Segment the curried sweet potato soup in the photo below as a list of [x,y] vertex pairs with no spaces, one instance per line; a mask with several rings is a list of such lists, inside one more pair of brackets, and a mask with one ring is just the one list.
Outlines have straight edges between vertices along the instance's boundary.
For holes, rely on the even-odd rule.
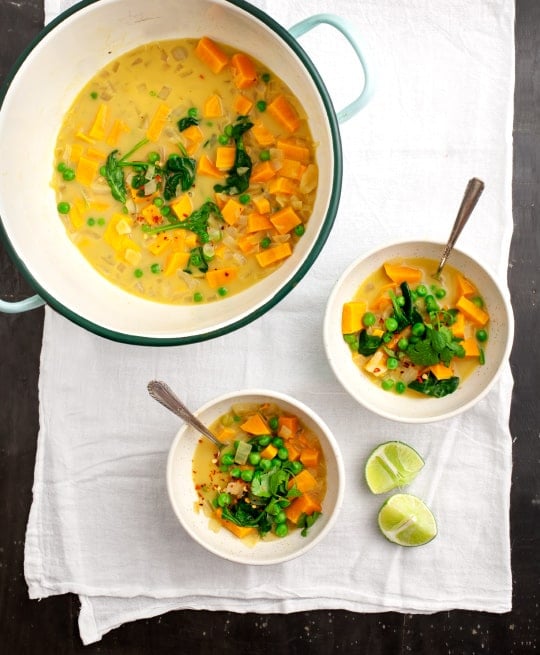
[[353,360],[360,370],[386,391],[420,397],[425,396],[439,398],[455,392],[464,379],[485,362],[485,344],[489,337],[490,317],[481,294],[473,282],[452,266],[446,265],[440,281],[432,278],[439,262],[424,258],[413,258],[387,262],[361,283],[354,297],[342,307],[342,334],[350,349]]
[[289,88],[261,62],[226,45],[203,38],[150,43],[115,59],[85,85],[66,115],[56,143],[54,182],[58,211],[73,242],[97,271],[127,291],[157,302],[187,304],[217,300],[247,288],[274,271],[291,253],[304,232],[313,207],[317,184],[315,148],[303,108]]
[[210,427],[220,441],[230,444],[220,450],[202,436],[193,457],[193,478],[198,497],[195,510],[204,512],[209,517],[211,529],[226,528],[247,545],[253,545],[262,539],[286,537],[289,533],[299,529],[304,537],[322,512],[322,504],[326,491],[326,463],[318,437],[304,425],[297,416],[286,412],[274,403],[254,404],[236,404]]

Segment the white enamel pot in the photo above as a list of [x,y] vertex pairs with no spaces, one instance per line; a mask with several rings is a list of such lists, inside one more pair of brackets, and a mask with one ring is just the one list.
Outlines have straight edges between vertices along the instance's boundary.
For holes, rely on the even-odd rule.
[[[246,324],[268,311],[300,281],[314,262],[331,231],[340,198],[342,171],[342,154],[338,125],[358,112],[369,100],[372,85],[353,27],[337,16],[323,14],[312,16],[287,31],[264,12],[241,0],[102,0],[81,2],[52,21],[22,55],[2,90],[0,114],[0,142],[3,152],[0,176],[0,232],[8,252],[38,295],[17,303],[0,302],[0,311],[14,313],[46,303],[75,323],[98,334],[118,341],[146,345],[169,345],[190,343],[216,337]],[[288,84],[306,109],[312,133],[318,144],[319,185],[314,209],[305,233],[289,259],[277,271],[249,289],[217,303],[193,306],[168,305],[144,300],[115,287],[92,268],[69,239],[58,216],[51,182],[55,141],[64,115],[81,88],[95,73],[113,59],[145,42],[205,35],[256,56]],[[322,79],[296,38],[322,23],[331,25],[349,41],[364,70],[364,82],[356,100],[336,113]]]

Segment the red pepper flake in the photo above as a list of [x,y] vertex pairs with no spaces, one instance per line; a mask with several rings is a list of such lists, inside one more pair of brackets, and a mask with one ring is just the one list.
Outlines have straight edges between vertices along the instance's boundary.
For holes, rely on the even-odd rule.
[[376,373],[380,372],[381,369],[377,367],[376,367],[373,372]]

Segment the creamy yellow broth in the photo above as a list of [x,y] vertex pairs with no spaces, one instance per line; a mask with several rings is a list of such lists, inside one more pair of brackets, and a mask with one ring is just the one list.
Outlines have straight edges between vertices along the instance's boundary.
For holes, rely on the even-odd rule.
[[[223,44],[215,44],[204,38],[149,43],[112,61],[84,86],[66,115],[56,143],[54,184],[59,214],[72,241],[97,271],[124,290],[154,301],[182,304],[211,301],[242,291],[273,272],[293,251],[312,212],[317,184],[315,147],[303,107],[288,87],[262,63]],[[202,213],[203,221],[196,230],[191,223]],[[241,127],[253,123],[240,137]],[[248,155],[251,171],[244,160]]]
[[[267,539],[285,536],[292,530],[304,527],[301,506],[305,505],[310,515],[321,512],[321,504],[326,492],[326,462],[317,436],[290,413],[286,413],[277,405],[272,403],[235,405],[211,426],[211,431],[221,440],[230,444],[220,450],[207,439],[201,438],[195,450],[193,461],[193,480],[198,498],[194,511],[203,511],[209,518],[209,529],[218,530],[224,526],[249,545],[253,545],[262,538]],[[291,472],[286,487],[299,487],[300,491],[292,494],[288,500],[282,495],[279,509],[284,514],[282,524],[286,527],[276,530],[275,514],[268,513],[269,529],[263,533],[256,528],[238,526],[223,518],[219,499],[224,493],[230,496],[229,506],[233,512],[238,505],[247,501],[268,507],[269,498],[258,496],[253,479],[262,476],[269,476],[279,469],[287,470]],[[260,462],[247,460],[244,464],[228,463],[226,458],[235,456],[238,441],[252,444],[251,452],[262,460],[268,459],[264,470]],[[253,417],[259,417],[268,428],[266,433],[254,434],[250,422]],[[276,438],[287,452],[287,456],[277,448],[268,452]],[[270,440],[269,446],[259,444],[260,439]],[[313,482],[313,486],[303,487],[306,479]],[[290,421],[295,428],[289,429]]]
[[[477,287],[452,266],[446,265],[438,282],[432,276],[438,265],[437,261],[425,258],[395,259],[380,267],[361,283],[353,298],[343,306],[342,331],[351,351],[352,358],[360,371],[386,390],[421,397],[428,395],[439,397],[454,392],[449,390],[452,383],[456,387],[478,366],[484,362],[484,346],[489,330],[489,315]],[[426,363],[418,354],[411,360],[410,348],[425,340],[426,356],[436,357],[437,351],[431,339],[431,328],[446,334],[451,341],[449,348],[455,348],[448,360]],[[418,313],[410,325],[393,329],[392,319],[397,317],[391,295],[403,303],[401,284],[405,277],[412,293],[413,303]],[[365,335],[381,340],[377,350],[368,354],[359,352],[360,343]],[[437,308],[430,314],[428,310],[428,296],[433,298]],[[414,388],[417,383],[425,383],[424,392]],[[424,323],[423,329],[415,327],[414,323]]]

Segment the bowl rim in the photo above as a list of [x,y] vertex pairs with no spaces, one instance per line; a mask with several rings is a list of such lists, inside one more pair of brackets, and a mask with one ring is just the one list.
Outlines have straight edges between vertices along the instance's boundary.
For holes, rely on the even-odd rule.
[[[373,248],[351,261],[341,274],[333,287],[326,304],[323,320],[323,340],[327,360],[336,378],[348,394],[358,403],[378,416],[400,423],[419,424],[434,423],[454,417],[470,409],[486,396],[496,383],[504,366],[509,359],[514,339],[514,316],[509,289],[481,259],[460,247],[454,247],[450,256],[454,252],[470,260],[481,269],[497,291],[508,320],[506,328],[507,334],[506,342],[498,364],[491,378],[481,391],[464,404],[460,406],[435,416],[403,416],[374,406],[366,401],[358,390],[352,389],[346,383],[332,354],[336,350],[333,346],[336,342],[332,335],[332,323],[334,316],[332,309],[336,299],[344,283],[358,266],[366,260],[390,248],[408,247],[420,244],[440,248],[441,255],[446,243],[433,240],[423,239],[405,239],[407,240],[389,241]],[[453,266],[450,257],[447,264]]]
[[[231,319],[228,323],[206,331],[182,336],[144,336],[110,329],[82,316],[58,300],[34,277],[13,244],[0,215],[0,237],[10,257],[31,288],[51,307],[71,321],[97,335],[122,343],[146,346],[168,346],[192,344],[216,338],[234,331],[250,323],[263,315],[289,294],[308,272],[316,260],[328,238],[336,218],[341,196],[343,165],[342,145],[337,116],[328,91],[317,69],[307,54],[290,32],[265,12],[243,0],[215,0],[234,5],[264,23],[284,45],[289,47],[300,60],[315,86],[326,112],[334,161],[332,178],[329,182],[330,192],[326,212],[315,240],[307,256],[290,278],[271,296],[261,304],[238,319]],[[40,42],[59,25],[81,10],[92,5],[98,5],[101,0],[83,0],[65,10],[47,24],[19,55],[0,88],[0,111],[11,85],[19,70]]]
[[335,505],[324,526],[317,534],[298,549],[293,552],[262,561],[251,561],[249,555],[250,551],[246,551],[246,556],[227,555],[201,538],[193,532],[185,522],[182,516],[177,510],[177,505],[174,501],[173,485],[174,455],[179,442],[187,431],[193,428],[186,424],[182,425],[176,433],[168,452],[166,466],[166,479],[167,493],[172,510],[178,521],[188,536],[204,548],[215,555],[232,562],[257,566],[263,566],[282,563],[297,558],[310,550],[323,540],[333,527],[338,518],[344,500],[345,488],[345,468],[342,454],[338,441],[326,422],[316,412],[303,402],[287,393],[265,388],[246,388],[221,394],[206,402],[193,412],[197,417],[216,405],[226,402],[233,402],[236,398],[240,403],[243,397],[254,396],[274,400],[277,404],[281,401],[289,404],[297,408],[311,419],[317,426],[324,437],[334,458],[337,473],[335,487],[336,491]]

